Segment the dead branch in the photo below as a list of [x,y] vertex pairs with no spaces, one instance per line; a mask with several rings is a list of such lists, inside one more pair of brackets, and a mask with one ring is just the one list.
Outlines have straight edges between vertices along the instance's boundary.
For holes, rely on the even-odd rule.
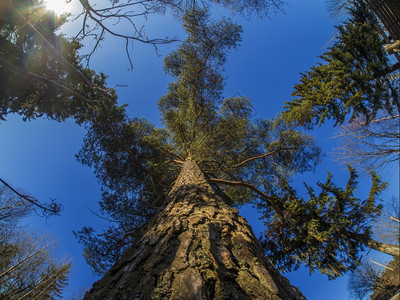
[[35,198],[31,197],[32,196],[22,194],[8,184],[7,182],[0,178],[0,182],[6,186],[10,190],[21,198],[27,201],[37,207],[41,209],[44,215],[59,215],[62,209],[63,208],[61,204],[57,204],[52,198],[50,204],[44,204]]

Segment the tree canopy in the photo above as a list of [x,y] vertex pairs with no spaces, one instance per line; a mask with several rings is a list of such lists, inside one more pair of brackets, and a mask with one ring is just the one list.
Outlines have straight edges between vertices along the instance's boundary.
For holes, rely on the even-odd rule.
[[379,214],[382,206],[375,203],[376,196],[386,188],[386,184],[381,182],[377,174],[372,173],[372,185],[368,199],[361,200],[354,195],[358,184],[358,175],[353,168],[349,167],[350,176],[347,185],[344,189],[335,185],[332,175],[328,173],[326,183],[318,182],[318,186],[321,191],[317,193],[311,186],[306,185],[308,195],[305,200],[290,189],[283,199],[282,204],[286,217],[283,221],[272,216],[268,216],[268,209],[259,206],[260,211],[264,213],[264,222],[267,228],[262,237],[262,245],[275,264],[283,270],[296,270],[302,262],[308,264],[311,273],[315,268],[333,278],[340,276],[348,270],[353,270],[362,250],[367,246],[372,238],[371,223]]
[[38,0],[11,0],[1,2],[0,35],[0,88],[1,92],[0,101],[0,119],[4,120],[9,113],[16,113],[21,115],[26,119],[32,119],[43,116],[59,121],[72,117],[78,122],[85,120],[98,99],[112,97],[113,90],[105,91],[105,74],[97,74],[92,70],[83,68],[80,63],[80,58],[77,52],[81,45],[77,41],[68,39],[56,31],[66,22],[66,16],[57,16],[54,12],[48,11]]
[[390,78],[389,73],[394,70],[389,69],[388,57],[383,47],[383,43],[374,26],[376,19],[363,1],[357,1],[350,10],[350,17],[344,24],[337,27],[338,34],[332,47],[320,57],[323,62],[310,68],[312,69],[301,75],[300,83],[296,84],[292,95],[297,98],[286,104],[283,116],[286,121],[311,128],[315,125],[319,126],[327,120],[332,119],[336,125],[342,124],[348,115],[352,121],[356,118],[370,122],[381,112],[391,115],[398,115],[400,107],[399,92],[399,78]]
[[[321,151],[311,136],[293,129],[279,116],[274,119],[255,119],[252,115],[252,107],[249,99],[243,97],[223,98],[224,79],[222,73],[228,51],[235,48],[240,41],[241,27],[226,19],[219,22],[210,21],[207,11],[193,10],[184,15],[184,25],[189,37],[177,49],[165,58],[165,69],[175,80],[168,87],[167,93],[157,102],[166,128],[159,129],[142,119],[129,119],[123,107],[111,106],[98,106],[93,120],[89,123],[84,145],[78,156],[80,162],[93,167],[102,185],[103,195],[100,205],[104,217],[111,221],[110,227],[100,234],[96,234],[93,228],[87,227],[74,233],[84,245],[85,258],[97,273],[103,273],[137,237],[142,226],[165,205],[165,196],[185,159],[190,158],[198,164],[219,195],[232,205],[254,203],[262,211],[267,229],[266,233],[276,237],[275,247],[267,246],[276,256],[289,257],[294,252],[295,234],[301,235],[296,242],[304,244],[296,250],[304,251],[303,255],[296,256],[296,261],[281,265],[291,269],[303,262],[313,269],[317,268],[331,277],[336,277],[357,264],[359,250],[363,248],[363,242],[369,239],[369,220],[379,213],[380,207],[375,204],[377,194],[384,188],[375,174],[370,198],[363,202],[353,195],[356,185],[356,176],[353,169],[346,190],[336,187],[329,176],[327,184],[320,184],[322,191],[319,195],[309,188],[310,200],[303,200],[291,186],[291,178],[295,174],[313,170],[321,159]],[[328,245],[331,252],[314,254]],[[332,224],[326,225],[328,215]],[[301,210],[307,216],[301,218]],[[345,263],[339,261],[346,257]]]
[[88,40],[92,40],[94,45],[86,56],[88,60],[101,44],[106,36],[110,36],[125,40],[126,46],[126,52],[132,69],[133,67],[128,46],[135,42],[139,42],[155,46],[156,52],[158,45],[178,41],[173,37],[149,37],[146,32],[143,20],[147,20],[148,17],[155,14],[160,14],[171,13],[179,18],[184,15],[185,11],[193,9],[207,9],[212,6],[220,5],[229,10],[235,14],[240,14],[248,17],[252,16],[256,16],[261,18],[281,11],[286,2],[281,0],[255,0],[251,1],[241,0],[224,0],[220,1],[212,0],[190,1],[186,0],[152,1],[131,1],[127,0],[117,1],[112,0],[103,2],[97,1],[80,0],[82,7],[82,11],[80,15],[82,22],[82,26],[76,37],[81,41]]

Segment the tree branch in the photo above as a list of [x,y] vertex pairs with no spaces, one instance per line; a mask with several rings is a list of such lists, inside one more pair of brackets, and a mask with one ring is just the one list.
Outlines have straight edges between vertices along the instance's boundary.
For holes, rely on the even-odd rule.
[[241,166],[250,161],[263,158],[269,156],[273,155],[284,150],[290,150],[295,148],[291,147],[289,148],[281,148],[267,153],[262,155],[249,158],[245,160],[240,163],[233,166],[235,168]]
[[91,100],[83,96],[74,90],[70,87],[56,81],[37,74],[21,68],[11,63],[5,59],[1,57],[0,58],[0,63],[6,68],[10,71],[22,77],[30,77],[40,81],[45,82],[56,87],[62,88],[64,90],[71,93],[72,95],[85,102],[91,107],[93,107],[93,104],[97,101],[95,100]]
[[367,243],[367,244],[369,247],[373,249],[390,255],[399,257],[400,255],[400,247],[399,245],[389,244],[384,243],[372,240]]
[[49,41],[25,18],[15,6],[13,6],[14,11],[15,11],[17,16],[23,24],[31,28],[35,32],[37,37],[44,43],[44,48],[62,62],[63,62],[70,72],[89,85],[92,89],[97,90],[107,98],[113,98],[106,90],[102,89],[95,84],[91,81],[79,70],[74,66],[66,59],[64,57],[59,51],[57,51]]
[[232,181],[214,178],[209,178],[208,181],[214,183],[218,184],[235,186],[239,186],[247,188],[251,190],[260,196],[264,198],[270,203],[272,207],[282,219],[284,219],[284,215],[280,209],[277,206],[274,198],[266,194],[254,186],[246,182],[238,181]]
[[[101,9],[96,9],[90,5],[88,0],[79,0],[84,10],[83,24],[82,29],[79,34],[82,34],[82,39],[89,36],[94,36],[96,43],[89,56],[88,60],[98,47],[100,43],[104,38],[106,32],[118,38],[126,39],[126,52],[131,68],[133,67],[131,58],[129,53],[128,46],[129,41],[138,41],[146,44],[150,44],[154,46],[157,53],[157,45],[171,43],[177,41],[177,39],[171,39],[167,38],[163,39],[148,39],[142,28],[138,28],[131,18],[142,16],[147,17],[147,14],[154,13],[157,8],[155,6],[154,1],[148,0],[134,2],[130,2],[114,6]],[[110,27],[105,25],[105,20],[115,20],[114,25],[124,20],[130,24],[133,34],[134,35],[122,34],[110,29]],[[92,20],[96,24],[87,33],[85,28],[87,24],[88,19]],[[136,6],[141,6],[142,9],[137,13],[133,13],[133,10],[129,11],[124,10],[124,9]],[[97,30],[101,31],[99,35],[95,32]],[[163,4],[174,6],[169,3],[165,3]],[[161,0],[157,2],[163,3]]]
[[30,196],[21,194],[2,179],[0,177],[0,182],[2,183],[13,192],[20,197],[25,200],[34,205],[42,210],[44,214],[48,213],[50,215],[54,214],[55,215],[59,215],[61,210],[62,210],[62,206],[63,205],[55,203],[52,199],[52,203],[48,204],[44,204],[40,203],[40,201]]
[[400,220],[399,219],[392,216],[389,218],[393,221],[400,223]]

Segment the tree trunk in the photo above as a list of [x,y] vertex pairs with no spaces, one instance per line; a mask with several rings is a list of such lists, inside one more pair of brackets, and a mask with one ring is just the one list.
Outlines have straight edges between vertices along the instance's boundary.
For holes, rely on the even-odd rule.
[[400,245],[388,244],[376,241],[370,241],[368,244],[369,247],[373,249],[389,255],[400,257]]
[[224,203],[214,192],[196,163],[187,159],[169,195],[169,204],[148,225],[143,235],[106,274],[102,279],[95,283],[84,299],[247,299],[306,299],[299,290],[291,285],[287,279],[279,274],[266,258],[254,234],[244,218],[239,216],[237,210]]

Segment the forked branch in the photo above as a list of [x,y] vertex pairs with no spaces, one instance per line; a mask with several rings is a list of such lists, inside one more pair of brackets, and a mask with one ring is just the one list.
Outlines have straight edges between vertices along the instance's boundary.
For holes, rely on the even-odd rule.
[[[131,68],[133,67],[128,47],[130,42],[136,41],[147,44],[153,45],[157,53],[157,45],[171,43],[178,40],[169,38],[159,39],[149,39],[146,35],[143,29],[145,27],[139,27],[134,23],[133,18],[142,17],[146,18],[148,14],[155,13],[157,10],[157,5],[162,5],[166,6],[171,4],[160,1],[155,2],[150,0],[136,1],[131,1],[122,4],[99,9],[97,9],[90,5],[89,0],[79,0],[83,7],[84,11],[80,16],[83,16],[83,23],[82,28],[78,34],[81,39],[91,36],[97,42],[88,56],[88,62],[92,55],[100,45],[100,42],[104,40],[106,33],[118,38],[121,38],[125,40],[126,52]],[[106,24],[112,22],[114,26],[122,21],[126,21],[130,28],[130,34],[119,33]],[[89,19],[95,22],[93,26],[88,24]],[[132,12],[135,7],[137,12]]]

